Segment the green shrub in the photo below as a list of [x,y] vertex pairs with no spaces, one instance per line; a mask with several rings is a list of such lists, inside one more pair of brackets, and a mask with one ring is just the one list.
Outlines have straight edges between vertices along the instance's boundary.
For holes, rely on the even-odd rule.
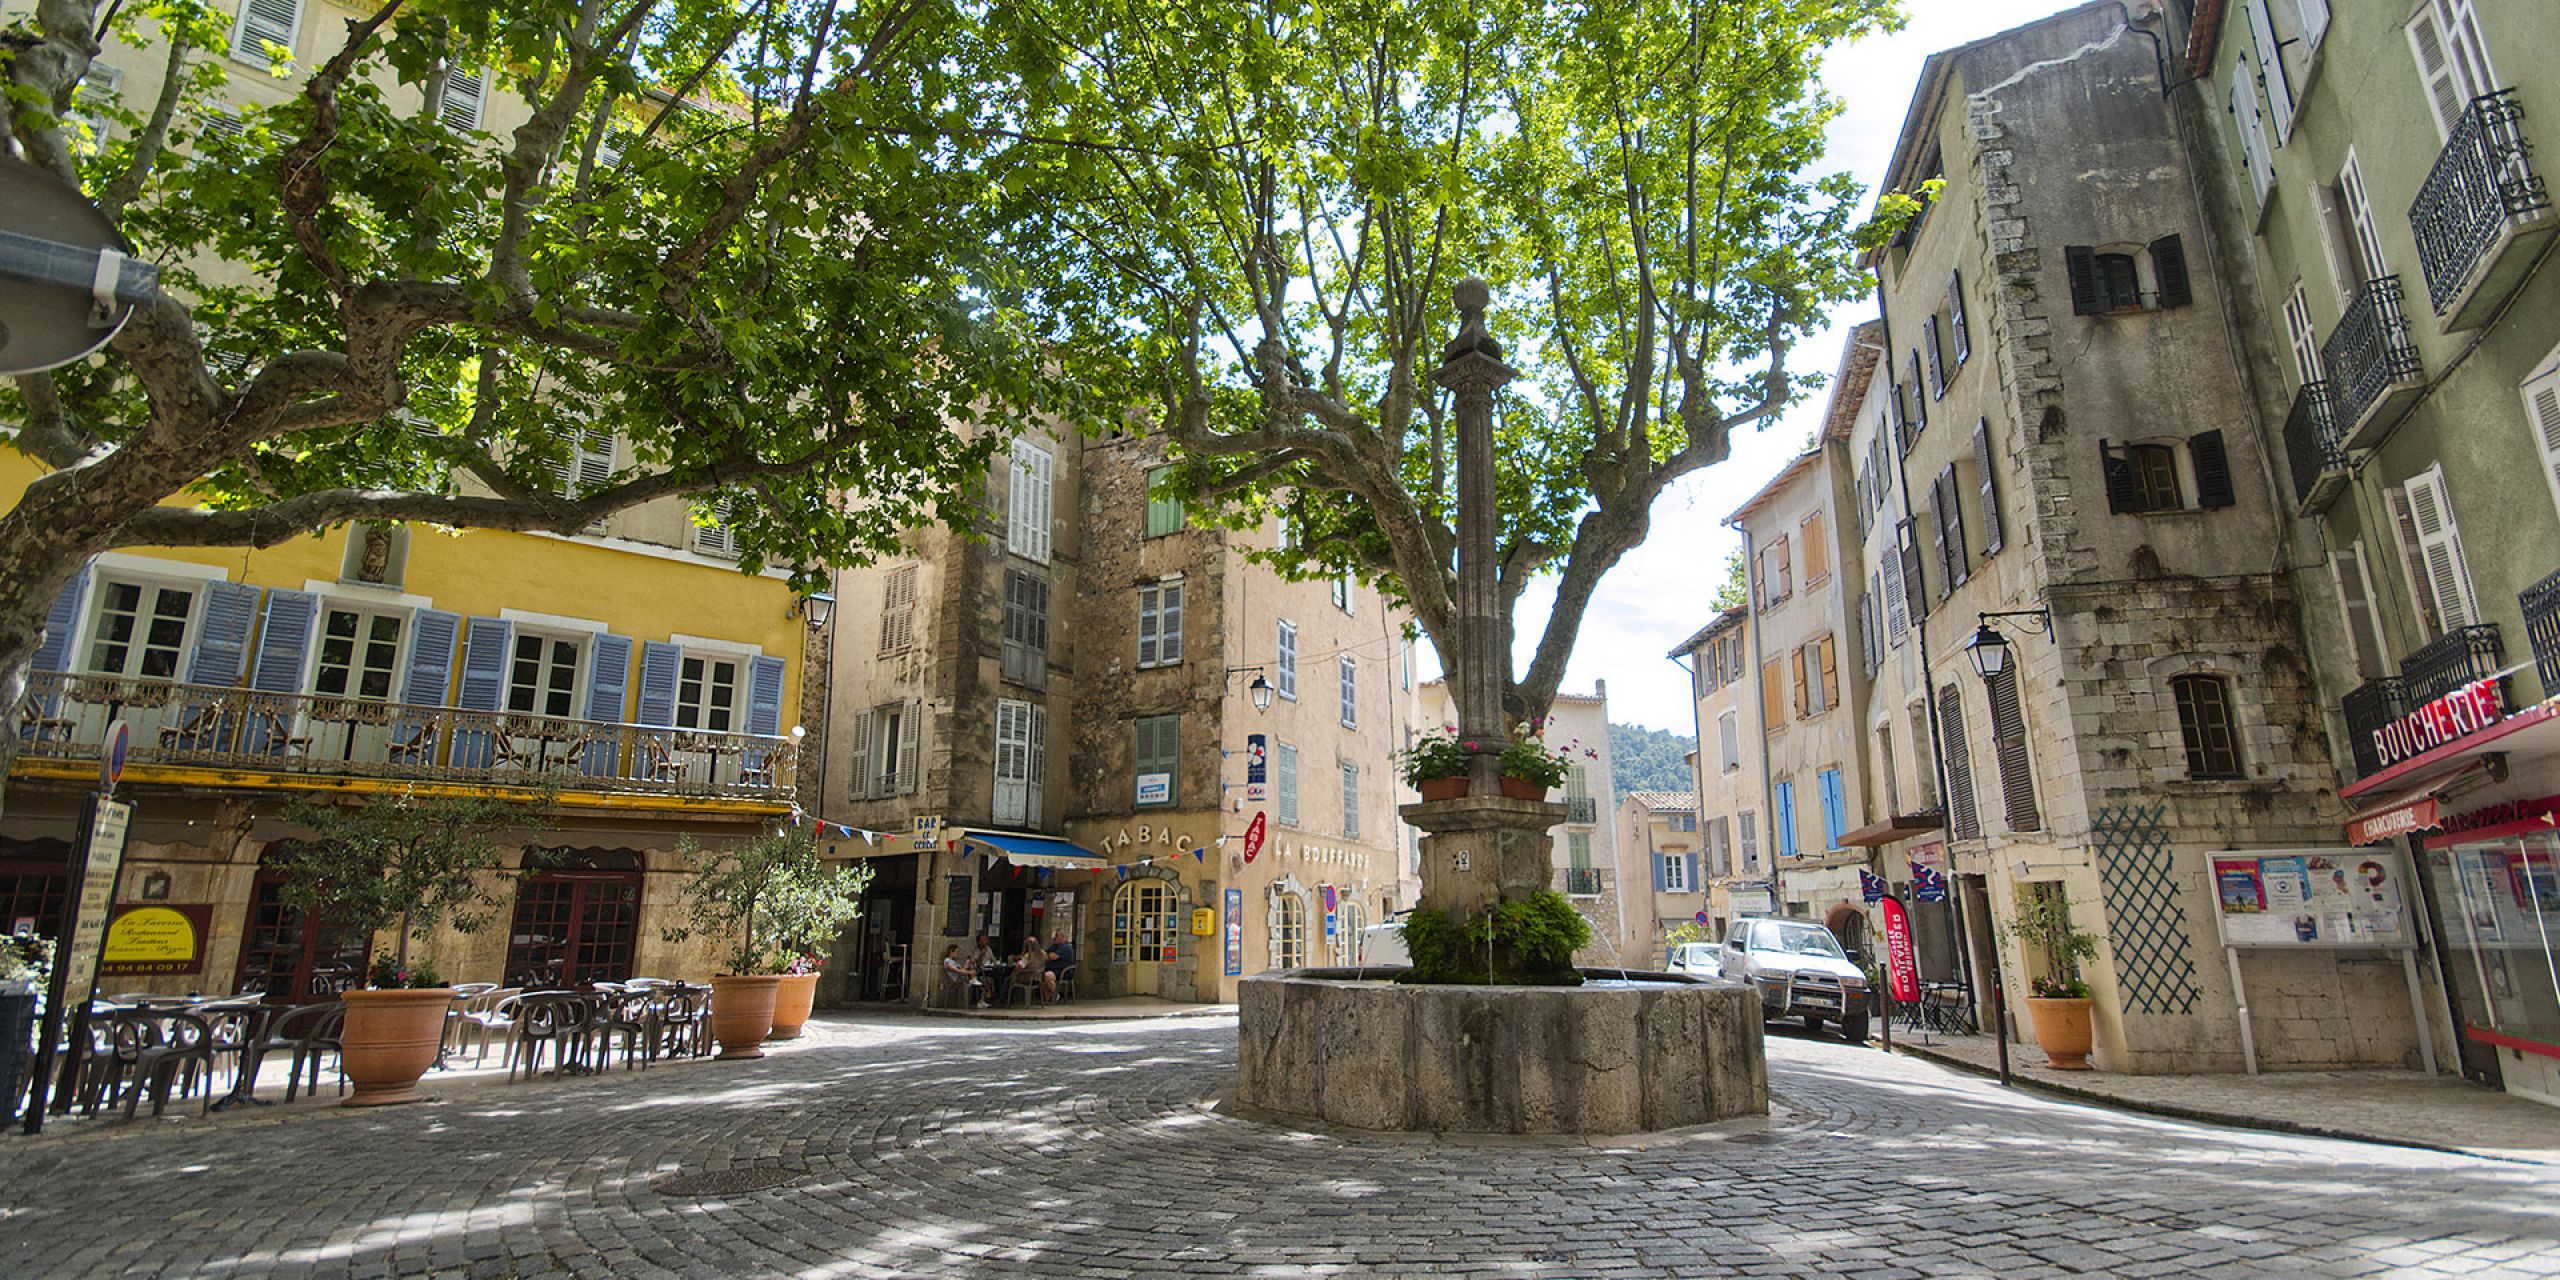
[[1590,926],[1560,894],[1546,890],[1523,900],[1500,903],[1457,924],[1441,911],[1421,907],[1408,914],[1402,931],[1413,965],[1400,981],[1431,985],[1572,985],[1581,982],[1572,957],[1591,940]]

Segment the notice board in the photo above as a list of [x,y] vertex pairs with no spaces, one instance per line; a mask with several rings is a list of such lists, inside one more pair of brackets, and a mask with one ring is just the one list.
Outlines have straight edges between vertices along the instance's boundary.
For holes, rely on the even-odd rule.
[[2273,851],[2224,851],[2210,856],[2218,919],[2225,946],[2249,948],[2406,948],[2416,945],[2410,888],[2402,855],[2384,850],[2347,848]]

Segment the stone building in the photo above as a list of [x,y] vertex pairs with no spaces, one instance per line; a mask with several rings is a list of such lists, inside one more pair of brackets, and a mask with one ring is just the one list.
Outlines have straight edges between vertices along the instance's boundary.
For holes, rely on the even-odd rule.
[[1775,909],[1768,869],[1762,850],[1763,756],[1757,739],[1760,713],[1749,607],[1739,605],[1726,609],[1667,655],[1690,671],[1699,748],[1691,757],[1701,820],[1702,868],[1710,934],[1720,940],[1733,919],[1770,913]]
[[1636,790],[1620,803],[1615,815],[1619,901],[1627,919],[1621,935],[1620,963],[1629,967],[1658,968],[1666,961],[1670,931],[1683,926],[1697,927],[1707,907],[1705,854],[1696,794]]
[[[1565,783],[1547,798],[1567,806],[1566,821],[1552,830],[1555,884],[1592,926],[1592,943],[1575,958],[1583,965],[1615,965],[1622,950],[1646,935],[1641,905],[1631,907],[1624,893],[1614,815],[1605,811],[1601,800],[1615,795],[1605,681],[1596,681],[1592,694],[1558,693],[1541,732],[1547,745],[1573,757]],[[1454,726],[1457,718],[1447,681],[1436,679],[1422,686],[1420,710],[1424,727]]]
[[[1943,179],[1944,193],[1876,259],[1892,388],[1895,483],[1910,497],[1904,604],[1921,628],[1940,740],[1949,852],[1966,915],[2006,921],[2026,895],[2058,896],[2099,945],[2091,965],[2099,1065],[2119,1071],[2239,1070],[2252,1049],[2262,1065],[2415,1064],[2420,1042],[2397,958],[2346,951],[2244,950],[2227,963],[2217,936],[2217,854],[2333,846],[2342,814],[2296,604],[2298,588],[2267,451],[2246,425],[2252,403],[2196,166],[2156,58],[2157,10],[2108,2],[2080,7],[1927,59],[1886,183],[1904,191]],[[1979,676],[1968,647],[1996,636],[2012,659],[1998,679]],[[2008,942],[1998,948],[2007,991],[2026,993],[2032,960]],[[2252,1000],[2245,1027],[2236,973]]]
[[[2180,73],[2202,79],[2182,96],[2214,224],[2265,449],[2284,461],[2276,549],[2308,571],[2302,596],[2319,689],[2318,717],[2337,742],[2333,782],[2362,810],[2343,838],[2333,822],[2319,839],[2423,868],[2432,962],[2445,981],[2446,1025],[2466,1074],[2545,1101],[2560,1101],[2560,993],[2554,990],[2554,838],[2504,820],[2545,809],[2560,780],[2536,720],[2560,684],[2560,275],[2546,270],[2559,221],[2536,150],[2560,120],[2560,76],[2549,65],[2560,19],[2545,0],[2204,0],[2172,6]],[[2438,732],[2410,730],[2485,679],[2496,701]]]

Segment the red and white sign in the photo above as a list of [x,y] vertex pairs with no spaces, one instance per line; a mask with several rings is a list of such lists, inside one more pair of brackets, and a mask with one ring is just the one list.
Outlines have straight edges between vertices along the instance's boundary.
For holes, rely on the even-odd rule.
[[1899,1003],[1916,1003],[1921,999],[1913,941],[1907,914],[1899,898],[1887,897],[1881,903],[1887,947],[1889,993]]
[[2456,741],[2497,724],[2506,717],[2498,680],[2493,677],[2475,681],[2425,704],[2372,733],[2377,759],[2386,767]]
[[1944,871],[1947,865],[1944,843],[1932,842],[1913,846],[1908,851],[1908,861],[1914,867],[1926,867]]
[[1244,836],[1243,858],[1249,865],[1256,857],[1265,845],[1267,826],[1265,813],[1258,811],[1252,819]]
[[2350,822],[2347,831],[2349,844],[2363,845],[2435,828],[2440,822],[2441,800],[2431,793],[2417,800],[2383,809],[2357,818]]

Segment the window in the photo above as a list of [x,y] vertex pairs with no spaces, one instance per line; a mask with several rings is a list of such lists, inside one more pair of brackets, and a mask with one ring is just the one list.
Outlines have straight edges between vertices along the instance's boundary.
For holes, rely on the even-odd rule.
[[1298,626],[1292,621],[1282,620],[1277,623],[1276,660],[1276,694],[1281,698],[1293,701],[1298,698]]
[[519,630],[513,636],[504,703],[508,711],[562,718],[571,718],[584,645],[580,641]]
[[613,478],[617,440],[616,433],[606,428],[590,426],[572,429],[565,458],[551,465],[551,471],[560,493],[570,497],[578,497],[607,487]]
[[674,726],[716,732],[729,732],[735,728],[740,660],[732,657],[687,652],[680,661]]
[[1300,824],[1297,750],[1294,745],[1275,741],[1273,747],[1274,803],[1276,821],[1282,825],[1294,827]]
[[921,701],[912,699],[858,711],[852,736],[852,799],[882,798],[911,793],[917,788],[922,722]]
[[1179,578],[1142,586],[1139,590],[1139,618],[1137,648],[1137,667],[1144,668],[1177,665],[1182,660],[1183,584]]
[[1995,751],[2002,787],[2005,816],[2010,830],[2026,832],[2041,830],[2040,815],[2034,791],[2029,745],[2015,667],[2010,667],[1986,684],[1995,738]]
[[1571,832],[1567,838],[1569,868],[1576,871],[1588,871],[1592,869],[1591,835],[1587,832]]
[[1758,842],[1756,816],[1756,811],[1745,810],[1739,813],[1736,818],[1740,864],[1745,870],[1756,869],[1758,864]]
[[193,588],[108,581],[101,584],[86,670],[93,675],[156,679],[175,679],[196,595]]
[[1806,584],[1811,585],[1825,581],[1830,576],[1830,570],[1825,523],[1822,516],[1818,513],[1808,517],[1801,523],[1799,531]]
[[454,68],[449,71],[438,113],[440,119],[448,128],[460,133],[476,131],[482,127],[487,95],[486,76],[481,72]]
[[2186,755],[2188,777],[2195,779],[2236,779],[2244,776],[2238,747],[2233,705],[2227,680],[2212,674],[2190,673],[2171,678],[2171,685]]
[[393,672],[397,669],[404,615],[360,608],[331,607],[324,610],[318,658],[314,674],[313,692],[321,696],[383,701],[391,697]]
[[1359,768],[1356,764],[1344,763],[1340,765],[1342,796],[1343,835],[1347,839],[1358,839],[1361,833],[1359,787]]
[[1792,561],[1787,538],[1779,537],[1762,553],[1760,573],[1763,608],[1772,606],[1790,597],[1793,587]]
[[1356,728],[1358,723],[1357,706],[1357,666],[1354,657],[1346,655],[1339,659],[1340,685],[1340,712],[1342,725],[1347,728]]
[[1664,891],[1672,893],[1687,893],[1696,891],[1690,880],[1689,873],[1692,856],[1684,853],[1665,853],[1658,856],[1661,867],[1661,877]]
[[1051,550],[1054,459],[1049,451],[1027,441],[1017,440],[1012,443],[1010,466],[1011,482],[1007,518],[1007,550],[1036,562],[1047,563]]
[[1764,730],[1782,728],[1789,718],[1785,690],[1785,661],[1773,660],[1763,665],[1761,676],[1761,694]]
[[1307,941],[1307,907],[1303,896],[1274,885],[1269,899],[1271,966],[1282,970],[1304,966]]
[[1848,826],[1843,776],[1838,768],[1820,770],[1817,778],[1819,796],[1823,809],[1826,851],[1843,848],[1842,841],[1848,831]]
[[1147,503],[1145,513],[1144,536],[1151,538],[1180,532],[1185,526],[1185,506],[1179,497],[1159,496],[1173,469],[1169,467],[1158,467],[1146,473]]
[[2147,511],[2174,510],[2184,506],[2179,489],[2177,464],[2174,448],[2165,445],[2149,444],[2129,446],[2125,454],[2132,465],[2140,509]]
[[2172,233],[2144,245],[2102,250],[2086,246],[2065,246],[2066,272],[2075,315],[2102,315],[2185,306],[2192,302],[2192,287],[2180,237]]
[[2259,205],[2264,206],[2273,185],[2274,177],[2264,118],[2259,106],[2260,98],[2255,88],[2255,78],[2246,59],[2236,58],[2231,72],[2228,108],[2234,118],[2244,167]]
[[2270,107],[2273,125],[2272,141],[2281,147],[2289,138],[2295,116],[2294,93],[2280,55],[2278,42],[2267,0],[2245,0],[2246,16],[2259,71],[2259,84]]
[[295,56],[302,9],[301,0],[243,0],[231,39],[231,54],[236,60],[260,67],[268,66],[273,55],[270,46],[282,50],[282,56],[289,59]]
[[2302,283],[2297,280],[2283,306],[2283,314],[2298,387],[2302,387],[2321,380],[2320,346]]
[[1001,675],[1004,680],[1034,688],[1045,687],[1049,622],[1050,584],[1046,579],[1029,572],[1009,570],[1005,573],[1001,649]]
[[2401,537],[2405,562],[2412,578],[2411,595],[2419,603],[2432,637],[2472,625],[2481,616],[2469,574],[2461,537],[2455,523],[2441,464],[2410,478],[2401,489],[2386,491]]
[[1334,579],[1331,584],[1331,599],[1335,607],[1346,614],[1354,613],[1352,578],[1347,571]]
[[[2181,464],[2179,444],[2168,442],[2146,442],[2117,446],[2101,440],[2102,465],[2111,513],[2150,513],[2188,509],[2218,509],[2235,505],[2236,493],[2221,431],[2199,432],[2184,441],[2185,468]],[[2185,492],[2191,469],[2194,499],[2190,505]]]
[[992,817],[995,823],[1037,828],[1045,813],[1044,797],[1046,720],[1045,707],[1025,700],[998,699],[996,706],[996,731]]
[[1722,769],[1726,772],[1738,771],[1741,766],[1737,712],[1728,710],[1719,715],[1718,726]]
[[2425,92],[2442,136],[2449,137],[2472,101],[2497,87],[2471,0],[2424,0],[2408,26],[2408,34]]
[[1977,838],[1981,833],[1970,767],[1969,746],[1965,735],[1961,694],[1957,685],[1949,684],[1941,687],[1939,698],[1939,719],[1943,734],[1943,748],[1948,788],[1948,815],[1950,836],[1960,839]]
[[886,575],[880,621],[879,655],[885,657],[908,652],[915,644],[914,622],[917,600],[918,566],[906,565],[893,569]]
[[1180,719],[1177,715],[1140,718],[1135,723],[1134,771],[1135,775],[1135,804],[1142,807],[1171,806],[1178,800],[1178,756]]
[[1773,788],[1773,808],[1772,827],[1776,856],[1782,860],[1794,858],[1797,853],[1796,820],[1793,781],[1778,781]]
[[1797,649],[1792,656],[1798,718],[1808,718],[1825,713],[1838,702],[1838,686],[1832,636],[1825,635]]

